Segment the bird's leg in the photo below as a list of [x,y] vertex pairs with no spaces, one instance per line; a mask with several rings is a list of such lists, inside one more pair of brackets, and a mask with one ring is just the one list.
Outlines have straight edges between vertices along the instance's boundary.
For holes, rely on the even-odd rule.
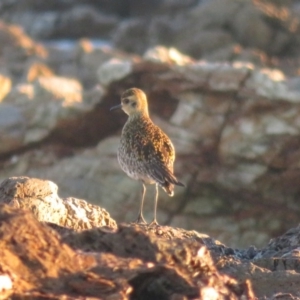
[[155,225],[159,225],[157,221],[156,214],[157,209],[158,195],[158,185],[156,182],[155,189],[155,193],[154,208],[154,214],[153,221],[148,225],[152,226]]
[[140,203],[140,207],[137,219],[136,219],[135,223],[146,224],[147,224],[147,223],[144,218],[143,215],[143,207],[144,199],[146,191],[146,187],[144,183],[142,183],[143,188],[141,201]]

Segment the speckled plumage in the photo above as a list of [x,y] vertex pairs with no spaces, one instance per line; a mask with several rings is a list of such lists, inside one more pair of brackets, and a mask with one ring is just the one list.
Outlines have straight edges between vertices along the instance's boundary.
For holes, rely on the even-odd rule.
[[[179,185],[184,186],[176,178],[173,174],[173,165],[175,158],[175,152],[173,144],[166,134],[157,126],[152,121],[149,116],[147,100],[146,96],[142,90],[135,88],[131,88],[123,93],[121,99],[121,105],[112,108],[122,108],[129,117],[123,128],[118,153],[118,161],[123,171],[130,177],[143,182],[143,193],[138,221],[145,222],[142,213],[143,200],[145,193],[145,188],[144,184],[158,184],[171,196],[173,196],[174,185]],[[154,216],[153,222],[157,224],[156,217],[156,207],[158,194],[156,194]]]
[[131,178],[152,184],[156,182],[165,189],[169,195],[173,195],[173,184],[177,183],[177,181],[173,174],[173,164],[175,157],[175,153],[174,148],[169,138],[147,117],[143,116],[140,116],[127,121],[123,129],[118,152],[118,159],[122,169]]

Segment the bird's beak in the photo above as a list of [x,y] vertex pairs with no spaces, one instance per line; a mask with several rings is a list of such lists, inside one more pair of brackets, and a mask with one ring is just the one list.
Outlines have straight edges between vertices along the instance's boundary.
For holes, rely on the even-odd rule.
[[122,106],[122,104],[121,104],[114,106],[110,108],[110,111],[117,109],[120,109]]

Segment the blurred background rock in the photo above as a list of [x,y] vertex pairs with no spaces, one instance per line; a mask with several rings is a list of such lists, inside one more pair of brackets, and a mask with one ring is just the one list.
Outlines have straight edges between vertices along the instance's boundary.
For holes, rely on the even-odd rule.
[[[58,184],[60,195],[83,198],[106,209],[118,221],[132,221],[137,213],[141,184],[127,178],[118,165],[116,154],[121,129],[127,118],[123,113],[109,113],[109,107],[118,103],[123,89],[134,86],[144,89],[149,96],[151,114],[155,122],[163,128],[172,139],[177,150],[175,173],[186,185],[185,189],[178,188],[174,199],[160,193],[159,208],[159,222],[207,233],[230,246],[261,246],[273,237],[298,224],[300,208],[300,68],[300,2],[295,0],[264,1],[260,0],[174,0],[80,1],[0,0],[0,179],[21,175],[32,176],[52,180]],[[146,199],[145,214],[150,221],[152,215],[153,197],[150,191]]]

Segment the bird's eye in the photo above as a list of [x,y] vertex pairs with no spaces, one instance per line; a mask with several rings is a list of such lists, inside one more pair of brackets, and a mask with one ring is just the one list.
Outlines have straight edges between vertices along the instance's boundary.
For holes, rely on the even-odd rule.
[[131,105],[132,107],[136,107],[136,102],[133,102]]
[[129,99],[124,99],[123,103],[126,104],[130,103],[129,102]]

